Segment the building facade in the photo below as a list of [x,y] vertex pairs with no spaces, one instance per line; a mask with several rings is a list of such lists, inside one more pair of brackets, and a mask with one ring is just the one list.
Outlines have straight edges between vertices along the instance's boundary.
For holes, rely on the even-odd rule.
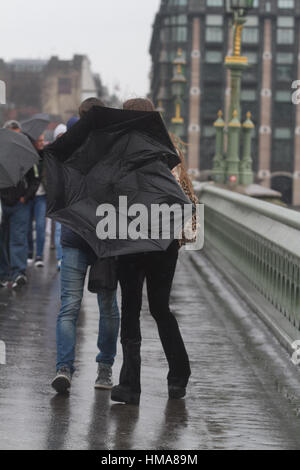
[[6,105],[1,107],[1,120],[12,119],[22,120],[38,112],[48,113],[53,121],[65,122],[72,116],[77,114],[80,103],[88,97],[101,97],[107,91],[102,85],[99,75],[95,75],[92,71],[90,62],[87,56],[81,55],[76,55],[70,60],[61,60],[55,56],[46,61],[29,59],[21,59],[6,63],[0,59],[0,79],[6,83]]
[[[295,91],[291,85],[300,78],[300,0],[256,0],[243,31],[243,55],[248,56],[250,66],[243,75],[241,97],[242,121],[247,111],[251,111],[255,129],[253,144],[253,161],[256,179],[264,185],[281,191],[285,201],[300,207],[300,105],[293,104],[292,96]],[[224,65],[225,57],[232,52],[232,17],[226,11],[227,0],[162,0],[160,8],[155,20],[150,50],[153,64],[151,82],[151,94],[156,105],[162,109],[168,126],[174,114],[174,106],[171,88],[173,69],[172,62],[180,47],[186,60],[185,74],[187,82],[182,113],[185,121],[185,139],[188,144],[188,164],[190,172],[205,180],[210,175],[215,148],[215,132],[213,125],[219,109],[223,109],[226,123],[229,119],[230,89],[230,76]]]

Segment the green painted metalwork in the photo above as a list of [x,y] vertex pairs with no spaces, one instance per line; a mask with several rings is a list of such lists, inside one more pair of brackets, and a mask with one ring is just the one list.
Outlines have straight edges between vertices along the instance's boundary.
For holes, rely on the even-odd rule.
[[240,160],[239,156],[240,146],[240,136],[241,124],[239,119],[237,110],[233,111],[233,116],[228,126],[228,147],[226,163],[226,174],[227,180],[225,181],[229,184],[235,185],[239,183],[240,169]]
[[212,173],[214,181],[218,183],[225,183],[225,171],[224,148],[224,131],[225,123],[223,119],[223,115],[222,111],[218,111],[218,119],[215,121],[214,125],[216,132],[216,150],[215,155],[213,161],[213,169]]
[[253,183],[254,177],[252,167],[252,159],[251,155],[252,145],[252,141],[253,131],[255,126],[251,120],[251,114],[249,111],[247,114],[247,118],[242,126],[243,130],[243,148],[242,159],[240,165],[240,183],[244,185],[248,185]]
[[201,186],[200,199],[205,206],[205,239],[236,267],[258,290],[296,329],[300,331],[300,213],[291,210],[216,187],[210,184],[205,184]]

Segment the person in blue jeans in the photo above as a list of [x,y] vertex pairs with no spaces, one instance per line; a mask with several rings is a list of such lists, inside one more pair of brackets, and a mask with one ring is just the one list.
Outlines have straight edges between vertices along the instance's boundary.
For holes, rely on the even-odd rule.
[[[88,268],[92,261],[93,255],[90,248],[83,249],[82,246],[80,248],[68,247],[63,243],[62,251],[61,280],[61,309],[57,321],[56,338],[57,336],[57,373],[55,378],[52,383],[53,388],[59,393],[64,393],[70,388],[72,376],[75,370],[74,365],[76,341],[76,325],[82,302],[85,280]],[[98,301],[100,317],[98,339],[97,343],[99,352],[96,358],[98,365],[98,374],[94,388],[111,389],[113,385],[111,379],[113,365],[117,350],[117,341],[118,337],[120,316],[117,302],[116,291],[103,289],[98,295]]]
[[[52,382],[52,387],[59,393],[66,393],[71,386],[72,376],[75,369],[76,325],[82,301],[86,276],[88,267],[96,261],[96,255],[88,244],[78,235],[63,225],[61,229],[62,261],[61,266],[61,308],[57,320],[56,336],[57,344],[57,354],[56,375]],[[96,358],[98,369],[95,388],[100,389],[111,389],[113,385],[112,380],[112,370],[117,350],[117,342],[119,330],[120,316],[117,300],[116,290],[110,290],[102,289],[98,294],[98,303],[100,316],[99,323],[98,346],[99,352]],[[81,116],[95,105],[103,105],[99,100],[92,98],[83,102],[79,111]],[[72,117],[66,126],[70,128],[78,119]]]
[[[29,224],[30,210],[30,202],[34,197],[39,184],[38,175],[33,167],[16,186],[0,190],[0,195],[2,207],[2,217],[0,229],[0,287],[7,287],[11,284],[13,288],[19,288],[27,283],[26,271],[27,265],[28,245],[27,236]],[[16,132],[21,132],[21,126],[15,121],[10,121],[4,126]]]
[[[43,165],[43,161],[41,157],[38,169],[40,183],[35,196],[30,203],[30,215],[28,235],[28,259],[30,263],[33,259],[34,248],[33,235],[33,221],[35,220],[36,243],[35,264],[36,267],[44,267],[44,262],[43,258],[45,241],[46,221],[46,193],[44,181]],[[42,151],[44,147],[44,135],[41,135],[38,139],[32,142],[34,147],[42,158]]]
[[13,288],[19,287],[23,285],[27,282],[26,274],[27,262],[27,234],[29,223],[29,204],[24,202],[18,202],[11,206],[2,204],[2,218],[0,236],[0,279],[1,287],[6,287],[11,281]]

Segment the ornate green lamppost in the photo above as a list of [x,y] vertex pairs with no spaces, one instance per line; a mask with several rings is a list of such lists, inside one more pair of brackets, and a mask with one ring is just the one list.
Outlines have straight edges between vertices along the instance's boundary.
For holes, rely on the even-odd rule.
[[184,75],[183,71],[183,67],[186,65],[186,61],[183,56],[181,49],[178,49],[177,55],[173,62],[174,69],[174,73],[171,81],[172,85],[172,95],[175,105],[175,115],[172,119],[170,129],[175,135],[182,139],[185,133],[184,119],[182,115],[183,101],[187,80]]
[[[226,160],[225,181],[230,184],[234,185],[239,183],[246,184],[253,182],[252,163],[250,164],[251,168],[251,173],[249,169],[249,160],[247,163],[247,177],[243,175],[245,164],[240,163],[239,154],[239,150],[241,134],[241,109],[240,105],[242,72],[248,67],[248,58],[241,55],[242,35],[242,31],[246,22],[246,15],[249,9],[253,8],[254,0],[227,0],[227,11],[232,12],[234,16],[233,21],[234,29],[233,54],[226,57],[225,62],[226,67],[230,70],[231,78],[231,97],[229,115],[230,121],[228,125],[228,148]],[[251,159],[251,146],[248,150]],[[247,132],[246,137],[249,139]],[[250,131],[253,132],[253,127]]]

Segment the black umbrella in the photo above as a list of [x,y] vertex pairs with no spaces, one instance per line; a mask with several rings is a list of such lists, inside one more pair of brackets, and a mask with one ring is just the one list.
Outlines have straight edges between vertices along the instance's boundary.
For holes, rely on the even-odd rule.
[[48,114],[39,113],[37,114],[36,114],[30,118],[21,122],[22,129],[24,133],[28,135],[31,139],[35,141],[36,140],[41,136],[48,126],[50,122],[50,120]]
[[6,129],[0,129],[0,189],[2,189],[17,185],[17,184],[23,177],[39,160],[39,156],[33,147],[29,139],[25,135]]
[[[143,234],[141,239],[134,239],[124,234],[136,219],[134,215],[128,213],[124,204],[120,204],[120,197],[126,197],[126,205],[134,210],[136,204],[142,204],[149,219],[154,204],[170,206],[177,203],[179,207],[190,203],[171,173],[170,169],[177,165],[180,161],[167,132],[159,113],[125,111],[94,107],[85,118],[81,120],[57,142],[47,147],[45,153],[48,187],[48,216],[67,226],[85,239],[100,258],[131,253],[165,250],[176,236],[170,232],[170,237],[162,239],[162,229],[157,218],[151,218],[151,223],[143,225],[139,231]],[[104,204],[109,204],[116,209],[116,239],[99,240],[96,233],[96,226],[105,219],[105,213],[96,215],[97,209]],[[179,210],[175,215],[171,215],[171,225],[182,221],[182,214]],[[154,238],[151,231],[156,227],[160,238]]]

